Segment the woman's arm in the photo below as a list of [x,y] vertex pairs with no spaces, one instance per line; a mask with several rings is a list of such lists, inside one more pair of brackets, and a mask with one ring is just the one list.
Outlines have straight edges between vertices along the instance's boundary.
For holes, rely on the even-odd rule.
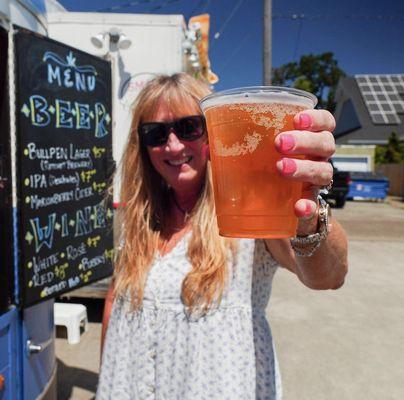
[[105,300],[104,307],[102,324],[101,339],[101,357],[102,359],[102,355],[105,337],[109,321],[111,311],[114,300],[114,283],[113,279],[112,279],[110,284],[108,290]]
[[345,276],[348,270],[347,251],[347,241],[345,233],[340,225],[335,219],[331,218],[330,222],[331,226],[330,233],[313,255],[309,257],[301,257],[297,256],[292,248],[288,239],[267,240],[266,243],[268,249],[274,258],[284,267],[295,273],[303,284],[312,289],[337,289],[343,285]]

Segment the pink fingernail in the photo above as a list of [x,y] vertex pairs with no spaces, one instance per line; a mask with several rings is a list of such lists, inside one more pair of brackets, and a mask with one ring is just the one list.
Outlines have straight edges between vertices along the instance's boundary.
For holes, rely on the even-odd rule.
[[293,159],[285,158],[282,161],[282,170],[285,175],[291,175],[296,172],[297,167],[296,163]]
[[306,114],[302,114],[299,116],[299,120],[300,126],[302,129],[307,129],[311,127],[312,123],[312,119],[310,115]]
[[289,134],[282,134],[280,137],[280,146],[282,151],[288,151],[292,149],[295,145],[295,140],[293,136]]
[[306,205],[305,213],[304,214],[306,217],[311,216],[312,212],[311,206],[308,202]]

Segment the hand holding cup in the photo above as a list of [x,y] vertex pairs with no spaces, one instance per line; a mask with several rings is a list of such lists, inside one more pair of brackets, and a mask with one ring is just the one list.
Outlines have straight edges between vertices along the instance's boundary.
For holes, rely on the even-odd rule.
[[[294,130],[282,132],[275,138],[275,147],[282,156],[277,163],[277,168],[280,175],[289,180],[303,182],[302,197],[295,203],[294,210],[295,214],[299,219],[297,234],[306,234],[315,229],[314,224],[317,211],[317,196],[321,187],[326,186],[331,182],[333,175],[333,167],[328,161],[335,151],[335,141],[331,132],[335,129],[335,121],[331,113],[325,110],[318,110],[310,109],[298,113],[294,118]],[[304,156],[304,159],[295,157],[296,155]]]

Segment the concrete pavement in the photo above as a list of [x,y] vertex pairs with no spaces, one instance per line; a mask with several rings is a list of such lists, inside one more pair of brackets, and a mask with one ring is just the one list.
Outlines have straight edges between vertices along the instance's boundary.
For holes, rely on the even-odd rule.
[[[349,255],[350,271],[344,287],[336,291],[313,291],[303,286],[294,275],[285,270],[278,271],[275,277],[272,296],[268,309],[268,313],[278,354],[283,380],[284,400],[400,400],[404,397],[404,209],[387,203],[371,203],[349,202],[343,210],[333,209],[334,213],[347,231],[349,239]],[[91,322],[89,332],[83,334],[79,345],[70,346],[64,338],[57,338],[56,350],[59,361],[58,387],[58,400],[85,400],[94,398],[99,362],[100,313],[102,306],[100,301],[87,302]]]

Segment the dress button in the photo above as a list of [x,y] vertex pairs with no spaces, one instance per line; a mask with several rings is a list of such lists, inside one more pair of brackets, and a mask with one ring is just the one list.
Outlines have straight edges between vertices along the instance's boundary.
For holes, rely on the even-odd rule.
[[153,359],[157,358],[156,357],[156,352],[155,350],[151,350],[149,353],[149,357]]

